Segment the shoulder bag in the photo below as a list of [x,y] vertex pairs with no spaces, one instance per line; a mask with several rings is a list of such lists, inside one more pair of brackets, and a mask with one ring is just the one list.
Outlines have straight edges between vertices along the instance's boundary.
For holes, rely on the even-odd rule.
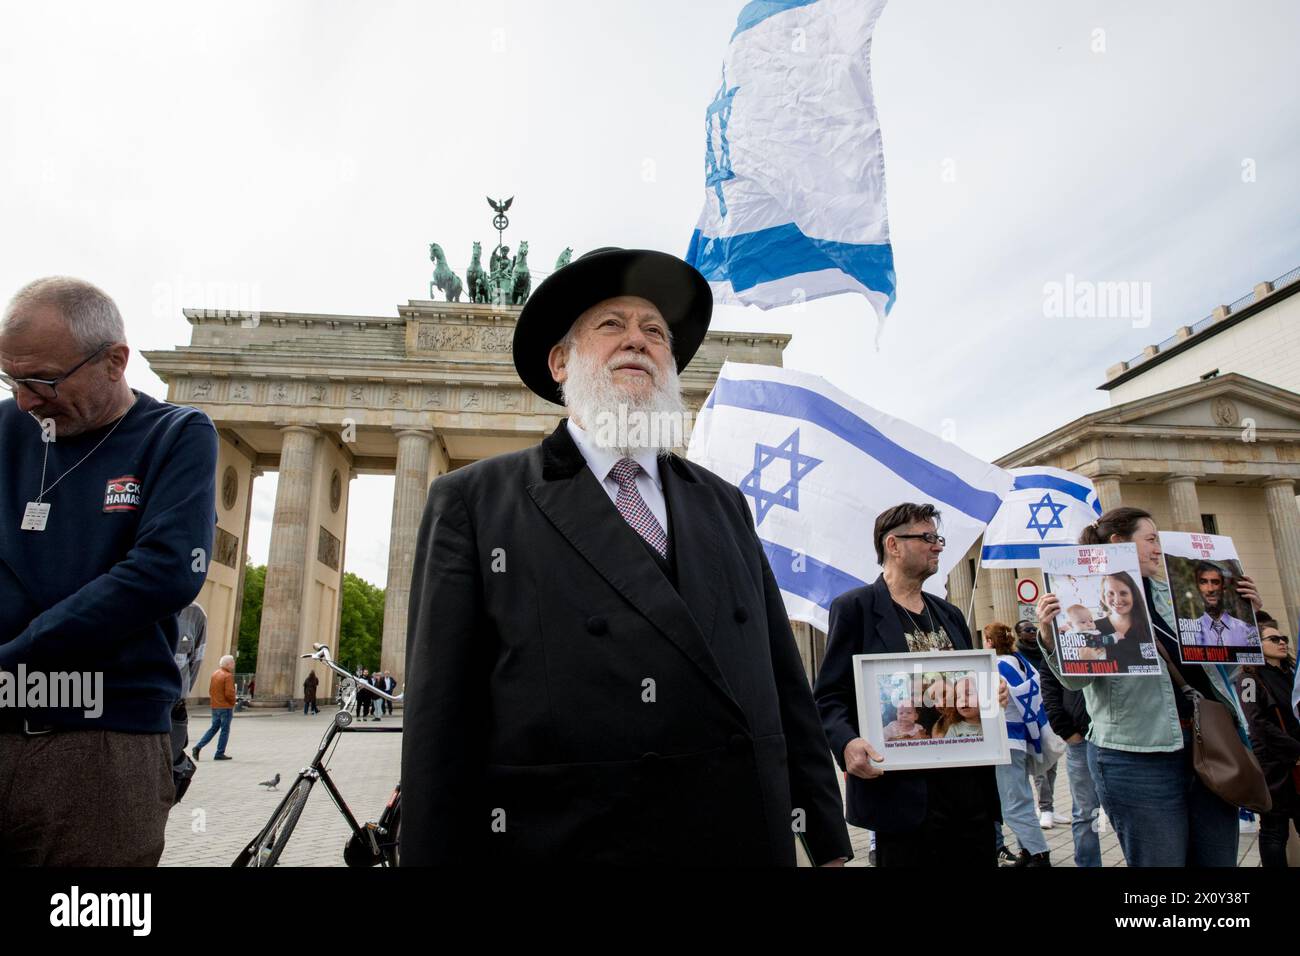
[[1273,805],[1263,772],[1253,753],[1240,739],[1235,718],[1228,707],[1216,700],[1211,700],[1188,686],[1160,639],[1156,637],[1157,649],[1164,660],[1177,690],[1191,698],[1193,706],[1193,768],[1206,787],[1230,805],[1261,813],[1268,812]]

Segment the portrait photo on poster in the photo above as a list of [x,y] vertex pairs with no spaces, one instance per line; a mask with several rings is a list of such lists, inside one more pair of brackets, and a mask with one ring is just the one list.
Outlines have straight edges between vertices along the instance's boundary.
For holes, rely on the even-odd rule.
[[882,770],[918,769],[1010,763],[1005,717],[997,699],[999,678],[995,654],[987,650],[853,656],[860,735],[885,756]]
[[1264,664],[1259,633],[1253,607],[1237,592],[1236,583],[1244,573],[1232,540],[1227,536],[1176,532],[1160,532],[1160,538],[1176,621],[1181,662],[1188,664]]
[[1058,598],[1061,609],[1053,620],[1056,652],[1062,675],[1133,676],[1160,674],[1158,651],[1146,604],[1136,546],[1132,543],[1081,546],[1071,545],[1044,547],[1039,554],[1046,589]]

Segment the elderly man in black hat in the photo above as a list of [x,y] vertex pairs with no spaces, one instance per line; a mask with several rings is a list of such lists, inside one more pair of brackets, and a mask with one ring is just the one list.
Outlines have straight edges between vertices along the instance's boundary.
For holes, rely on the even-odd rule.
[[833,765],[781,599],[742,496],[735,487],[662,447],[665,431],[645,421],[684,413],[677,378],[705,337],[712,310],[710,287],[698,272],[670,254],[601,248],[558,270],[539,287],[521,312],[514,339],[515,367],[530,390],[567,408],[568,418],[538,446],[461,468],[433,482],[418,540],[409,611],[402,779],[402,864],[793,865],[798,838],[815,864],[836,863],[852,856]]

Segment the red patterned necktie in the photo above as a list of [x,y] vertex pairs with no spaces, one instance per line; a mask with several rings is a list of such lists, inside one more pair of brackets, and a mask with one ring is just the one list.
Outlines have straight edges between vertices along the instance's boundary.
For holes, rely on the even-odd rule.
[[641,495],[636,483],[636,477],[642,470],[640,465],[632,458],[621,458],[610,470],[609,474],[619,486],[615,502],[618,510],[632,528],[664,558],[667,554],[667,536]]

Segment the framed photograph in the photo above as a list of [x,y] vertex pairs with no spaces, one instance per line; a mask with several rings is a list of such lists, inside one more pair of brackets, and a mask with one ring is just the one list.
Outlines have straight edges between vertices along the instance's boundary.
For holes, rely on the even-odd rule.
[[1052,622],[1058,662],[1063,675],[1116,676],[1159,675],[1159,655],[1146,604],[1135,543],[1087,546],[1046,546],[1039,552],[1046,589],[1058,597],[1061,609]]
[[885,771],[987,765],[1010,762],[1005,716],[997,700],[999,681],[996,657],[992,650],[976,650],[872,655],[853,656],[860,735],[886,758],[881,766]]
[[1162,531],[1160,537],[1176,621],[1181,662],[1188,664],[1264,664],[1254,607],[1237,593],[1236,582],[1243,573],[1232,539],[1225,536]]

